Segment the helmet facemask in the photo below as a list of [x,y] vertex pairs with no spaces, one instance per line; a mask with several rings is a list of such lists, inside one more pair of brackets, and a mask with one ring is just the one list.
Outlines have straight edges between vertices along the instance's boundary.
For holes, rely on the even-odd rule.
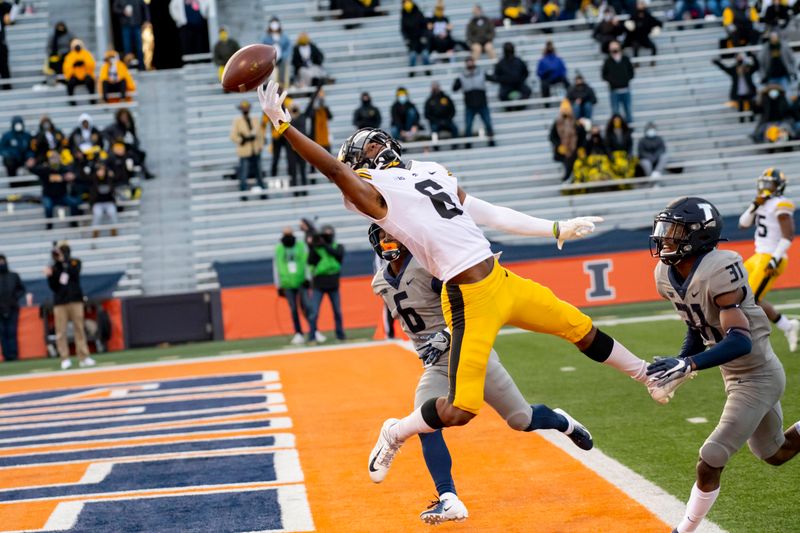
[[687,230],[685,223],[677,221],[662,214],[657,217],[654,223],[653,232],[650,238],[650,248],[651,254],[655,257],[659,257],[662,262],[669,265],[674,265],[680,262],[686,255],[690,255],[692,251],[692,246],[687,238],[689,233]]
[[368,236],[373,249],[378,256],[389,262],[394,261],[400,257],[403,249],[402,245],[397,240],[387,240],[387,234],[381,227],[374,223],[369,228]]
[[[400,144],[384,131],[378,129],[364,128],[351,135],[340,148],[337,159],[355,170],[364,168],[369,169],[384,169],[399,163],[402,152]],[[381,148],[375,155],[369,157],[366,150],[370,144],[379,144]]]

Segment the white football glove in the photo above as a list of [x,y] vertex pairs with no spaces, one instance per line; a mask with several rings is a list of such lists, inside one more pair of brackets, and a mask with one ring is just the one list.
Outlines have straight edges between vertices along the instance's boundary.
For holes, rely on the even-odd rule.
[[557,222],[556,236],[558,249],[562,249],[564,241],[571,240],[582,238],[594,232],[595,228],[595,224],[603,221],[603,217],[591,216],[579,217]]
[[291,122],[290,114],[283,107],[283,103],[289,91],[284,91],[283,94],[279,94],[279,87],[277,83],[271,80],[266,86],[260,85],[257,92],[259,100],[262,110],[267,116],[276,130],[280,128],[282,124]]

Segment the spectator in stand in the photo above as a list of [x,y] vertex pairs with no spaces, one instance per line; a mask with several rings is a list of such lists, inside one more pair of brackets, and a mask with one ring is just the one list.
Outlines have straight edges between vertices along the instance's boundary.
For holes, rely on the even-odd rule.
[[299,311],[303,312],[306,322],[310,323],[311,306],[307,288],[309,284],[306,275],[308,267],[308,249],[305,242],[296,238],[291,227],[285,227],[280,242],[276,245],[273,263],[273,281],[277,288],[279,296],[286,298],[290,310],[295,334],[290,342],[294,345],[304,344],[305,340],[301,325]]
[[[428,45],[429,37],[427,29],[427,19],[415,2],[408,0],[404,0],[402,5],[401,22],[401,32],[407,48],[409,56],[409,67],[415,67],[419,58],[423,65],[430,65],[430,55],[428,49]],[[412,77],[416,74],[411,71],[410,76]]]
[[[13,116],[11,122],[11,128],[0,137],[0,157],[2,157],[8,176],[17,176],[18,169],[25,166],[30,167],[34,164],[34,153],[31,147],[32,136],[26,131],[24,122],[22,116]],[[18,183],[12,183],[12,188]]]
[[503,20],[503,23],[507,25],[512,24],[525,24],[530,22],[531,18],[525,0],[501,0],[501,8]]
[[[42,187],[42,195],[41,200],[47,220],[52,219],[54,208],[58,206],[69,207],[71,217],[80,215],[78,208],[81,202],[80,198],[72,195],[68,185],[75,180],[75,174],[62,164],[61,156],[56,151],[50,151],[46,163],[32,167],[31,172],[39,177]],[[52,229],[52,223],[48,221],[47,226],[48,230]],[[71,226],[76,227],[77,223],[72,221]]]
[[64,240],[53,249],[53,264],[45,269],[45,274],[50,288],[53,293],[53,313],[54,317],[57,349],[61,360],[61,370],[71,369],[70,352],[68,334],[68,323],[72,322],[75,345],[80,367],[88,367],[97,364],[90,356],[85,334],[83,293],[80,281],[81,267],[81,260],[72,257],[69,245]]
[[[738,111],[741,113],[745,111],[755,111],[755,100],[757,92],[753,79],[753,75],[758,69],[758,61],[754,55],[748,52],[747,54],[739,52],[736,56],[735,64],[731,66],[725,65],[718,57],[711,61],[731,78],[731,87],[729,93],[729,98],[737,103]],[[745,122],[745,116],[739,116],[739,122]],[[750,121],[755,121],[755,115],[750,115]]]
[[787,0],[768,0],[762,4],[762,13],[760,20],[765,26],[768,31],[777,31],[786,28],[789,23],[793,18],[795,14],[794,10],[799,9],[795,1],[795,6],[790,6]]
[[391,131],[393,138],[397,139],[404,142],[410,142],[416,140],[422,127],[420,123],[420,115],[415,105],[410,100],[407,90],[403,87],[399,87],[396,92],[396,100],[393,104],[390,111],[391,121]]
[[669,155],[667,149],[664,139],[658,135],[655,123],[649,121],[645,127],[644,136],[639,140],[637,149],[638,153],[639,163],[645,175],[650,177],[657,178],[662,176],[664,172],[669,159]]
[[610,157],[613,176],[616,179],[631,178],[634,176],[636,167],[638,160],[634,155],[632,133],[626,121],[618,114],[614,114],[609,120],[606,127],[605,139]]
[[429,33],[429,53],[445,54],[452,62],[454,59],[454,55],[456,43],[452,36],[452,26],[448,17],[444,16],[445,8],[443,0],[437,0],[432,16],[428,21],[427,26]]
[[561,104],[558,117],[554,122],[550,130],[549,139],[553,147],[553,156],[554,160],[562,163],[564,167],[564,175],[561,181],[566,181],[570,179],[577,156],[578,149],[583,143],[586,137],[586,133],[580,123],[576,120],[571,106],[567,100],[563,100]]
[[[557,0],[544,0],[544,4],[538,17],[538,22],[549,22],[556,21],[561,19],[561,8]],[[548,29],[548,33],[552,31]]]
[[507,42],[503,46],[503,57],[495,65],[494,72],[488,79],[499,84],[499,100],[506,101],[524,99],[528,99],[531,94],[531,89],[526,83],[529,73],[527,66],[524,61],[515,55],[515,49],[513,43]]
[[701,0],[676,0],[672,19],[676,21],[698,19],[703,18],[705,14],[704,2]]
[[[94,57],[85,47],[83,43],[80,39],[74,39],[71,43],[71,50],[65,57],[63,65],[63,71],[67,86],[67,92],[69,96],[73,96],[77,86],[81,85],[85,86],[90,94],[95,94],[95,71],[96,63]],[[75,100],[70,100],[70,105],[76,105]],[[96,103],[96,100],[91,100],[92,105]]]
[[[266,115],[262,115],[261,126],[265,131],[268,126],[272,133],[271,153],[272,157],[271,166],[271,175],[273,178],[277,176],[281,152],[285,149],[287,164],[287,170],[290,176],[294,177],[296,172],[295,167],[295,159],[293,156],[293,152],[288,142],[282,135],[278,135],[275,129],[270,126]],[[284,101],[284,106],[287,110],[291,109],[293,100],[288,95]],[[285,90],[281,87],[281,91]]]
[[146,152],[141,148],[139,139],[136,132],[135,122],[129,110],[125,108],[116,110],[114,122],[108,126],[103,132],[104,141],[106,146],[109,147],[115,142],[121,141],[125,144],[126,152],[133,158],[134,164],[141,167],[146,179],[152,179],[155,177],[147,168],[145,163],[146,157]]
[[[250,116],[249,112],[251,108],[250,101],[242,100],[237,108],[242,113],[233,120],[230,138],[235,145],[239,162],[238,175],[240,192],[248,189],[247,179],[254,174],[258,186],[262,191],[267,189],[263,179],[261,165],[261,154],[264,144],[264,132],[261,127],[259,118]],[[243,195],[241,201],[247,201],[248,197]]]
[[277,53],[276,68],[273,75],[278,83],[284,86],[289,86],[289,66],[292,60],[293,52],[291,42],[288,36],[282,30],[281,22],[277,17],[273,16],[270,20],[265,32],[267,33],[262,40],[262,44],[266,44],[274,47]]
[[19,314],[19,301],[26,293],[25,287],[17,273],[9,270],[8,262],[5,255],[0,254],[0,350],[5,361],[14,361],[18,359],[18,341],[17,334]]
[[63,63],[66,56],[70,50],[70,44],[75,37],[68,29],[66,24],[62,21],[58,21],[54,27],[54,31],[49,40],[47,49],[48,55],[48,66],[45,73],[53,77],[63,74]]
[[760,72],[763,85],[772,84],[777,84],[781,86],[784,92],[788,91],[790,78],[793,80],[797,78],[797,70],[794,55],[789,45],[781,39],[780,35],[776,32],[771,32],[769,36],[769,41],[763,44],[760,54]]
[[644,0],[638,0],[636,10],[631,17],[624,24],[626,31],[623,48],[633,48],[634,57],[638,57],[641,48],[645,48],[651,50],[651,55],[655,56],[657,52],[656,46],[650,38],[651,35],[655,36],[659,35],[663,24],[651,14]]
[[378,108],[373,105],[370,94],[364,91],[361,95],[361,105],[354,111],[353,118],[353,125],[356,129],[369,128],[380,128],[382,120],[381,114]]
[[611,161],[610,154],[598,126],[594,125],[590,127],[590,131],[584,146],[579,146],[577,152],[578,156],[573,167],[573,182],[578,183],[584,183],[600,181],[606,181],[614,178],[611,166]]
[[567,92],[567,98],[571,104],[576,120],[583,118],[592,119],[593,113],[593,106],[598,102],[594,91],[591,86],[586,83],[584,77],[579,73],[575,77],[574,83]]
[[609,7],[605,11],[600,22],[597,23],[593,31],[593,37],[600,45],[600,49],[602,53],[607,54],[611,43],[617,42],[625,32],[625,28],[619,21],[613,9]]
[[104,102],[109,103],[115,103],[121,101],[129,101],[132,99],[128,95],[136,90],[136,85],[128,68],[123,61],[121,61],[117,52],[113,50],[109,50],[105,54],[103,63],[100,69],[98,81],[99,92]]
[[35,164],[39,165],[45,162],[48,158],[47,154],[52,151],[59,153],[63,150],[68,149],[69,141],[62,131],[56,128],[49,117],[45,115],[41,119],[39,125],[39,129],[36,135],[32,140],[31,147],[34,153],[35,160]]
[[477,4],[473,7],[473,15],[468,24],[466,30],[466,41],[470,48],[472,53],[472,57],[477,61],[481,56],[484,52],[491,60],[497,59],[493,44],[493,40],[495,36],[495,29],[493,21],[483,13],[481,6]]
[[74,153],[78,151],[83,152],[85,155],[95,149],[100,150],[103,148],[103,140],[101,132],[94,126],[92,117],[87,113],[82,113],[79,118],[78,125],[71,133],[69,139],[69,145],[70,151]]
[[757,11],[754,7],[750,6],[748,0],[733,0],[730,6],[727,6],[722,13],[722,24],[725,29],[728,38],[723,42],[723,47],[736,47],[756,44],[760,38],[760,33],[753,25],[759,21],[759,16]]
[[327,295],[330,301],[334,317],[336,338],[341,341],[346,339],[342,320],[340,296],[339,292],[341,267],[345,251],[343,246],[336,242],[334,228],[328,224],[321,227],[321,234],[310,237],[308,263],[312,272],[312,296],[309,341],[324,342],[324,336],[320,339],[317,327],[323,296]]
[[455,113],[455,107],[453,101],[447,94],[443,92],[438,82],[433,82],[431,86],[431,92],[425,103],[425,117],[429,122],[432,134],[438,137],[441,132],[448,132],[450,138],[454,138],[458,137],[458,129],[453,120]]
[[311,123],[311,135],[308,136],[327,151],[331,152],[331,138],[329,122],[333,117],[331,110],[326,104],[324,91],[320,86],[316,93],[316,97],[312,99],[306,112],[310,119]]
[[[17,2],[14,3],[3,0],[0,3],[0,79],[10,79],[11,75],[9,65],[9,52],[5,36],[6,34],[6,27],[14,23],[18,9]],[[0,84],[0,89],[5,90],[9,90],[13,87],[8,83]]]
[[758,98],[757,107],[760,114],[758,124],[752,136],[753,140],[758,143],[767,142],[772,143],[785,141],[796,136],[794,127],[795,119],[783,88],[777,84],[769,84],[763,88]]
[[224,68],[228,61],[240,48],[239,42],[230,37],[226,28],[224,27],[219,27],[219,38],[213,49],[213,59],[214,63],[218,68],[218,76],[221,81],[222,75]]
[[[495,146],[493,130],[486,91],[486,83],[487,75],[483,69],[476,66],[475,61],[472,57],[468,57],[465,62],[465,69],[453,83],[453,91],[462,90],[464,95],[465,121],[465,136],[471,138],[473,122],[476,115],[480,116],[489,138],[489,146]],[[472,147],[468,143],[467,148]]]
[[358,18],[376,16],[380,14],[377,10],[380,4],[379,0],[339,0],[339,7],[342,11],[341,19]]
[[113,5],[113,11],[118,20],[121,32],[123,55],[133,54],[136,58],[138,70],[142,71],[145,70],[145,66],[142,43],[142,25],[149,21],[149,1],[141,0],[114,0]]
[[567,76],[567,68],[563,60],[557,55],[552,41],[547,40],[542,56],[537,66],[537,76],[539,77],[541,85],[541,97],[548,98],[551,94],[551,87],[557,84],[561,84],[567,91],[570,86]]
[[312,42],[306,32],[299,33],[299,35],[293,50],[292,64],[293,68],[294,81],[297,86],[301,88],[318,85],[322,83],[327,79],[325,71],[322,66],[324,59],[324,55],[320,49]]
[[610,103],[612,114],[619,114],[621,107],[624,113],[626,121],[629,123],[633,122],[630,83],[633,79],[635,74],[633,66],[628,57],[624,55],[618,42],[612,42],[609,46],[609,53],[602,66],[602,78],[608,83],[609,87]]
[[132,199],[139,199],[141,196],[141,188],[134,182],[131,179],[134,175],[136,169],[133,157],[127,152],[127,148],[124,142],[117,140],[111,144],[109,153],[106,160],[106,164],[115,181],[115,186],[123,191],[126,197]]
[[[308,185],[306,161],[299,156],[289,144],[287,147],[287,157],[289,164],[290,185],[293,187],[304,186]],[[304,135],[311,136],[311,131],[309,127],[310,116],[312,103],[311,102],[304,112],[297,103],[293,103],[288,109],[291,117],[293,126]],[[293,196],[302,196],[307,195],[307,191],[296,191]]]
[[182,55],[191,55],[204,53],[209,51],[207,27],[207,20],[210,14],[212,4],[212,0],[170,0],[169,11],[172,18],[178,28],[182,51]]
[[112,237],[117,235],[117,228],[115,227],[118,223],[118,214],[116,202],[115,185],[115,180],[113,175],[106,166],[105,162],[99,161],[94,166],[92,170],[92,179],[91,188],[89,194],[89,202],[91,206],[93,216],[92,220],[93,232],[93,238],[97,238],[100,232],[97,227],[103,224],[104,221],[107,217],[109,223],[112,227],[109,232]]

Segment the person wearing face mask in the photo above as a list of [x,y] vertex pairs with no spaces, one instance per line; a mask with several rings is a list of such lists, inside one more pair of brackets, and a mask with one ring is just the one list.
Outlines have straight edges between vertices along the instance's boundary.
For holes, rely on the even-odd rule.
[[564,167],[564,175],[561,181],[567,181],[571,177],[573,169],[577,156],[578,148],[582,146],[586,136],[586,132],[576,119],[569,101],[565,99],[561,103],[559,115],[552,125],[550,130],[549,139],[553,147],[553,156],[554,160],[562,163]]
[[503,17],[503,21],[505,25],[518,24],[525,24],[531,22],[531,17],[525,2],[522,0],[501,0],[501,10]]
[[352,123],[356,129],[369,128],[380,128],[382,119],[379,109],[373,105],[370,94],[366,92],[361,94],[360,105],[354,112]]
[[323,296],[327,295],[331,304],[335,325],[335,333],[338,340],[345,340],[345,334],[341,312],[341,306],[339,290],[340,284],[340,274],[345,251],[343,246],[336,242],[334,228],[329,225],[323,225],[320,234],[311,237],[308,261],[312,274],[312,291],[311,314],[309,322],[310,329],[308,337],[309,341],[317,340],[317,325]]
[[[486,91],[487,73],[481,68],[476,66],[475,61],[472,57],[468,57],[465,62],[465,69],[454,82],[453,91],[462,90],[464,95],[465,121],[465,137],[471,137],[473,133],[472,127],[476,115],[481,117],[488,137],[490,146],[495,146],[494,135]],[[467,144],[466,148],[471,148],[471,144]]]
[[26,293],[25,287],[19,275],[9,269],[8,261],[5,255],[0,254],[0,350],[5,361],[13,361],[18,359],[18,346],[17,331],[19,315],[19,302]]
[[281,22],[278,18],[273,16],[270,20],[265,30],[265,34],[261,42],[264,44],[272,46],[276,49],[277,56],[276,61],[276,68],[273,72],[273,78],[279,83],[285,86],[289,86],[289,71],[288,66],[290,61],[293,56],[292,44],[288,36],[282,30]]
[[589,133],[584,144],[577,149],[577,157],[573,169],[574,183],[584,183],[600,181],[606,181],[614,178],[614,174],[611,166],[611,154],[608,149],[606,142],[603,138],[600,128],[596,125],[592,125],[589,130]]
[[[6,27],[15,23],[16,17],[20,9],[17,1],[13,2],[2,0],[0,3],[0,79],[10,79],[11,75],[9,65],[9,53],[6,41]],[[4,83],[0,85],[0,90],[9,90],[13,87],[8,83]]]
[[[430,65],[430,57],[428,49],[428,45],[429,37],[427,27],[427,19],[419,7],[411,0],[403,0],[401,10],[401,33],[408,51],[409,61],[409,67],[415,67],[419,59],[425,65]],[[413,77],[416,73],[412,71],[409,76]]]
[[442,132],[447,132],[452,139],[458,137],[458,129],[453,120],[455,113],[455,107],[451,98],[443,92],[438,82],[433,82],[431,86],[431,92],[424,105],[425,117],[429,122],[432,133],[438,135]]
[[[89,195],[89,201],[93,216],[91,225],[95,228],[99,226],[107,219],[110,226],[111,224],[110,235],[113,237],[117,235],[117,230],[115,226],[118,224],[118,212],[116,202],[116,185],[113,173],[108,168],[104,162],[98,162],[92,170],[91,179],[92,180]],[[93,238],[97,238],[100,232],[98,229],[93,229]]]
[[124,57],[132,53],[136,56],[138,69],[141,71],[145,70],[145,64],[143,55],[142,38],[142,25],[150,20],[148,3],[150,1],[140,0],[114,0],[112,7],[112,11],[116,16],[120,26],[123,52]]
[[68,149],[69,141],[62,131],[56,128],[50,118],[45,115],[40,120],[38,132],[31,142],[31,148],[34,153],[35,165],[39,165],[43,163],[47,160],[47,154],[51,151],[60,152]]
[[607,55],[610,43],[617,41],[624,34],[625,29],[616,16],[613,8],[607,7],[600,20],[595,26],[593,33],[593,39],[599,43],[601,52]]
[[[380,4],[380,0],[339,0],[338,7],[342,12],[341,19],[358,18],[376,16],[380,14],[376,11]],[[357,26],[345,26],[345,28],[351,28]]]
[[789,81],[797,79],[797,75],[796,62],[792,50],[780,36],[776,31],[769,34],[769,40],[763,45],[760,54],[760,72],[762,81],[765,85],[770,84],[779,84],[783,89],[785,93],[788,89]]
[[771,84],[764,87],[758,98],[757,107],[759,114],[759,121],[752,136],[754,142],[776,142],[795,137],[794,120],[791,107],[781,86],[776,84]]
[[103,65],[102,63],[98,79],[98,84],[99,92],[104,102],[113,103],[120,101],[129,101],[130,99],[127,94],[136,91],[136,85],[128,68],[124,62],[120,60],[118,53],[114,50],[110,50],[105,53]]
[[651,35],[656,36],[659,34],[663,26],[662,22],[653,16],[650,12],[644,0],[639,0],[636,6],[636,10],[631,17],[623,24],[626,30],[626,34],[623,43],[623,48],[633,48],[634,57],[638,57],[641,48],[650,49],[651,55],[655,56],[657,52],[657,48],[651,39]]
[[85,154],[97,149],[102,149],[103,145],[102,133],[94,126],[92,116],[87,113],[82,113],[79,118],[77,127],[71,133],[69,139],[69,148],[72,153],[79,151]]
[[444,54],[452,61],[454,58],[454,54],[456,43],[452,36],[452,25],[449,20],[445,15],[444,0],[437,0],[432,17],[428,19],[427,26],[429,34],[429,52],[433,53]]
[[328,81],[325,71],[322,66],[324,59],[324,55],[320,49],[311,41],[309,35],[305,32],[301,32],[298,37],[293,50],[292,64],[295,84],[299,87],[315,86]]
[[407,90],[403,87],[399,87],[396,92],[396,99],[392,106],[390,111],[391,121],[391,131],[393,137],[406,142],[416,140],[420,129],[422,129],[420,122],[420,115],[415,105],[410,101]]
[[531,94],[531,89],[526,83],[529,73],[527,66],[524,61],[515,55],[515,49],[513,43],[507,42],[503,44],[503,57],[495,64],[494,71],[487,79],[499,84],[499,100],[506,101],[522,99],[528,99]]
[[[34,152],[31,148],[32,137],[25,129],[24,121],[21,116],[14,116],[11,121],[11,127],[9,131],[3,134],[0,138],[0,157],[2,157],[8,176],[17,176],[18,169],[24,166],[32,167],[33,163]],[[16,181],[11,183],[11,187],[19,186]]]
[[547,40],[543,53],[537,66],[537,76],[539,77],[541,86],[541,96],[544,98],[549,98],[551,93],[551,87],[558,84],[562,85],[566,91],[570,86],[567,76],[567,68],[563,60],[557,55],[552,41]]
[[[730,66],[725,64],[717,57],[711,61],[731,78],[731,87],[729,93],[729,98],[737,103],[739,113],[755,110],[755,99],[757,92],[753,78],[753,74],[757,71],[759,66],[758,61],[752,53],[748,52],[747,54],[741,53],[737,54],[734,64]],[[746,116],[739,116],[739,122],[745,122]],[[754,112],[749,118],[750,122],[755,120]]]
[[722,48],[735,47],[757,44],[761,37],[761,32],[755,28],[755,24],[759,22],[759,15],[755,7],[749,5],[749,0],[733,0],[722,12],[722,24],[728,37],[722,43]]
[[[60,154],[54,151],[50,151],[46,163],[35,166],[30,171],[39,178],[42,186],[41,201],[48,222],[46,226],[48,230],[53,229],[50,220],[53,216],[55,206],[63,206],[69,208],[69,215],[73,217],[80,215],[79,207],[81,199],[73,195],[70,185],[75,181],[75,173],[63,163]],[[70,226],[77,227],[77,222],[71,221]]]
[[602,67],[602,78],[608,83],[609,89],[610,103],[612,114],[619,114],[621,108],[625,116],[626,122],[633,123],[630,83],[635,75],[633,66],[627,56],[623,54],[619,42],[612,42],[609,46],[609,55],[605,60]]
[[48,58],[48,69],[46,73],[55,80],[55,77],[63,73],[63,63],[65,56],[70,52],[70,44],[75,37],[68,29],[66,24],[62,21],[58,21],[55,26],[53,33],[49,39],[47,48]]
[[[237,107],[241,114],[233,120],[229,139],[235,144],[239,162],[238,175],[240,191],[246,191],[248,187],[247,180],[251,175],[255,175],[256,183],[261,190],[266,190],[266,186],[263,180],[261,165],[261,154],[264,144],[264,133],[260,125],[259,118],[250,115],[251,106],[249,101],[243,99]],[[243,195],[242,200],[247,201],[248,197]]]
[[612,178],[617,179],[633,178],[638,161],[633,152],[633,141],[632,132],[625,120],[620,115],[616,114],[611,117],[606,126],[606,132],[605,139],[610,157],[612,170]]
[[[73,97],[76,87],[84,85],[90,94],[95,94],[95,71],[96,63],[94,57],[85,47],[83,42],[79,39],[74,39],[71,43],[71,51],[66,55],[63,65],[63,71],[67,86],[67,94]],[[76,105],[75,100],[70,100],[70,105]],[[93,106],[96,102],[93,98],[90,102]]]
[[221,81],[222,75],[224,68],[228,61],[240,48],[239,42],[230,37],[226,28],[220,26],[219,33],[219,41],[215,44],[213,52],[213,60],[218,69],[218,76]]
[[567,92],[567,98],[571,103],[574,113],[576,119],[586,118],[591,120],[593,115],[593,106],[598,102],[594,91],[581,74],[576,74],[574,83]]
[[492,60],[496,59],[496,55],[493,44],[493,40],[495,36],[495,26],[491,19],[484,14],[480,5],[476,4],[473,8],[472,17],[469,22],[466,29],[466,42],[470,47],[473,59],[478,60],[484,52]]
[[652,122],[648,122],[645,128],[644,136],[639,140],[637,150],[639,159],[639,163],[645,175],[656,178],[662,176],[668,163],[669,157],[665,141],[657,132],[656,125]]
[[303,344],[305,340],[300,320],[301,311],[307,323],[310,323],[310,312],[311,306],[307,287],[308,249],[304,241],[296,239],[291,227],[286,227],[279,242],[275,247],[273,262],[273,281],[278,291],[279,296],[286,298],[292,319],[294,334],[290,344],[297,345]]

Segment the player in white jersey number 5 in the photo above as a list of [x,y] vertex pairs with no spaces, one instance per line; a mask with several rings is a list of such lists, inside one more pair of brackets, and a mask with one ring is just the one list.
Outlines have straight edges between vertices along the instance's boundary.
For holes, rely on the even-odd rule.
[[793,202],[784,195],[786,177],[778,168],[767,168],[757,180],[758,193],[751,205],[740,217],[739,226],[746,229],[756,223],[755,240],[755,253],[743,264],[749,273],[749,282],[756,301],[764,310],[770,320],[778,326],[786,335],[791,353],[797,350],[800,333],[800,321],[788,319],[775,309],[765,298],[775,281],[788,267],[788,253],[794,234],[794,225],[793,214],[795,207]]
[[[377,482],[384,478],[400,446],[411,436],[469,422],[482,407],[486,369],[492,346],[501,327],[508,324],[532,331],[557,335],[573,343],[588,357],[611,366],[647,385],[646,363],[609,336],[596,328],[589,317],[570,304],[559,299],[546,287],[518,276],[497,262],[479,224],[522,235],[556,238],[560,247],[567,240],[580,238],[592,232],[599,217],[586,217],[557,222],[536,218],[468,196],[444,167],[432,162],[400,161],[401,147],[396,141],[380,130],[359,130],[346,141],[337,159],[290,125],[290,117],[283,107],[277,84],[272,82],[259,88],[260,105],[278,133],[284,135],[294,151],[337,185],[343,194],[346,206],[375,222],[405,245],[425,269],[443,282],[442,309],[452,336],[449,367],[449,395],[431,399],[402,420],[387,419],[369,461],[371,478]],[[657,401],[666,402],[679,380],[664,387],[655,386],[650,392]]]

